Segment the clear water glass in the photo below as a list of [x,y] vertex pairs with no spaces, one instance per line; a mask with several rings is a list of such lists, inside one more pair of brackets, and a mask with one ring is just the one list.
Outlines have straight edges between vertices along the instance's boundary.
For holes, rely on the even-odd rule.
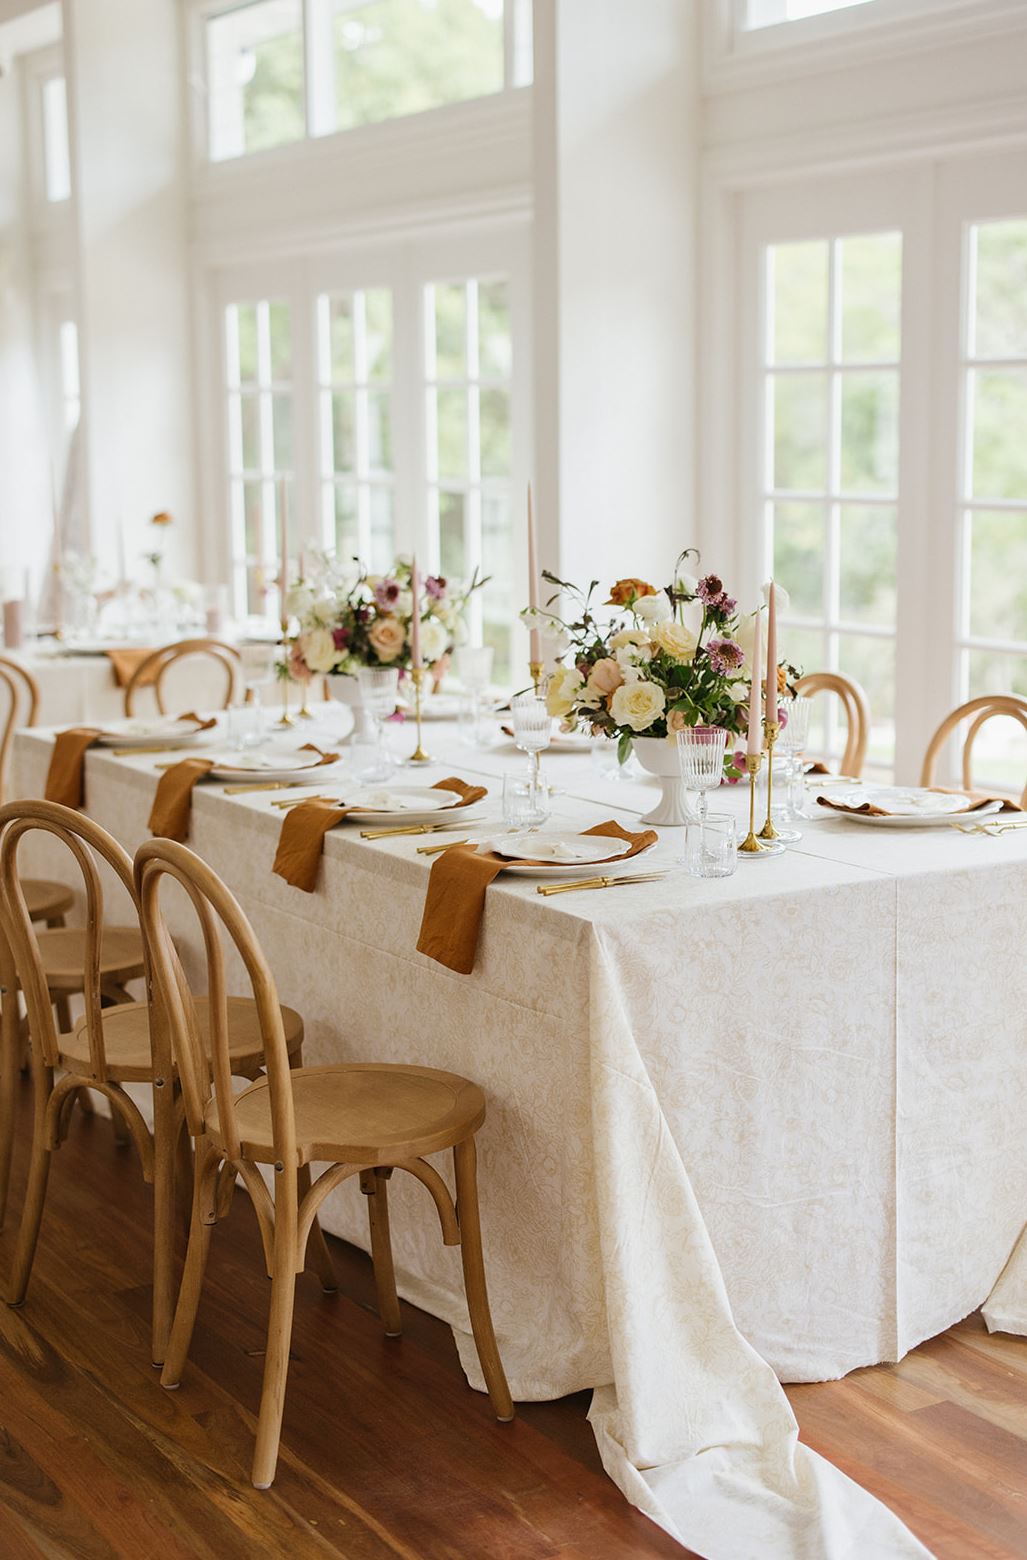
[[482,721],[484,698],[491,680],[494,651],[492,646],[463,646],[456,651],[455,669],[463,690],[460,699],[458,720],[461,740],[465,745],[476,747],[489,745]]
[[677,749],[682,779],[687,790],[698,792],[699,830],[701,836],[707,813],[709,792],[719,787],[723,778],[724,762],[728,733],[724,728],[696,724],[677,733]]
[[543,780],[536,781],[530,776],[507,774],[503,779],[502,803],[504,823],[512,830],[537,827],[548,820],[551,814],[551,803],[549,789]]
[[812,700],[804,695],[782,700],[780,704],[781,726],[775,748],[775,783],[780,776],[782,801],[773,806],[775,828],[780,823],[787,827],[778,830],[780,838],[787,844],[801,839],[801,831],[787,826],[810,817],[807,807],[803,771],[803,765],[809,734]]
[[685,831],[684,866],[689,875],[702,878],[719,878],[733,875],[737,866],[737,845],[736,822],[731,814],[707,813],[700,821],[687,823]]
[[399,673],[398,668],[374,667],[360,667],[357,674],[362,706],[371,726],[376,759],[368,764],[364,777],[371,780],[383,780],[388,778],[394,766],[394,762],[385,745],[384,721],[395,712],[397,702]]
[[531,692],[525,692],[514,696],[511,700],[511,712],[513,723],[515,745],[528,755],[530,760],[530,783],[534,791],[539,791],[543,785],[540,763],[540,753],[549,746],[552,732],[552,721],[544,701]]

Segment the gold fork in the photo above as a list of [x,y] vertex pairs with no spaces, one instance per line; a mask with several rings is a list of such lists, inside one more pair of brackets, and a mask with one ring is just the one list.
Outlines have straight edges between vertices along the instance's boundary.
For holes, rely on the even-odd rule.
[[654,872],[613,876],[604,876],[551,885],[538,885],[536,891],[540,895],[545,896],[582,889],[600,889],[632,883],[663,880],[669,873],[665,870]]
[[271,806],[280,809],[286,809],[312,801],[331,803],[339,806],[343,805],[341,800],[324,795],[316,795],[293,798],[272,800]]

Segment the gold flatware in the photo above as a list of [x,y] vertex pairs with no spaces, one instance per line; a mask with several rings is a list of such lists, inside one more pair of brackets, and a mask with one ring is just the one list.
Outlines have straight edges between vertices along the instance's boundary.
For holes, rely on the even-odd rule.
[[269,782],[249,784],[232,784],[224,786],[222,794],[234,796],[262,792],[293,788],[297,786],[299,782]]
[[1027,818],[1019,820],[1000,821],[996,818],[969,824],[952,820],[949,826],[964,834],[981,834],[993,837],[1023,828],[1027,828]]
[[427,834],[435,833],[451,825],[427,823],[400,826],[398,825],[361,830],[361,837],[367,839],[375,839],[396,836]]
[[[106,750],[112,756],[120,757],[131,756],[139,756],[178,751],[179,744],[163,745],[151,745],[123,748],[111,747]],[[188,742],[185,746],[189,746]]]
[[655,872],[580,879],[575,881],[551,885],[538,885],[536,891],[540,895],[545,896],[582,889],[600,889],[634,883],[661,880],[668,876],[668,872],[664,870]]
[[315,795],[286,799],[280,799],[272,801],[271,806],[280,809],[287,809],[307,802],[314,801],[329,803],[338,806],[344,805],[341,800],[324,795]]
[[426,846],[418,846],[415,852],[429,857],[438,854],[454,846],[480,843],[470,839],[448,839],[445,841]]

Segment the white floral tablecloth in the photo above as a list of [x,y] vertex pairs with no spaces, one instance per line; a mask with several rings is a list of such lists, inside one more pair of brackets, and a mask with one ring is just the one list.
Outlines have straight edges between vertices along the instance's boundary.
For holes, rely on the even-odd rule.
[[[451,1068],[482,1083],[490,1103],[480,1140],[483,1217],[493,1314],[514,1397],[538,1399],[596,1387],[591,1416],[606,1468],[627,1496],[694,1551],[718,1558],[922,1556],[923,1546],[878,1502],[797,1441],[795,1421],[777,1380],[817,1380],[900,1355],[983,1304],[1010,1258],[1027,1211],[1027,972],[1021,923],[1027,890],[1027,838],[960,837],[952,831],[877,831],[836,816],[814,824],[783,858],[742,864],[733,879],[700,882],[678,874],[644,886],[539,899],[532,880],[501,878],[490,888],[476,972],[456,976],[415,952],[428,868],[413,837],[366,843],[352,827],[328,835],[318,891],[305,896],[269,872],[281,817],[264,797],[226,798],[211,786],[196,791],[190,843],[237,892],[270,956],[283,998],[305,1014],[308,1062],[374,1057]],[[442,1246],[422,1187],[395,1185],[393,1227],[400,1293],[453,1324],[467,1377],[480,1388],[455,1251]],[[155,782],[154,759],[115,759],[94,750],[87,758],[87,810],[132,850],[143,838]],[[585,759],[553,754],[546,760],[562,819],[584,826],[614,815],[630,826],[654,797],[651,787],[601,779]],[[523,761],[512,751],[469,752],[441,725],[429,731],[441,764],[415,778],[502,773]],[[23,794],[41,794],[50,747],[44,732],[18,737],[14,777]],[[363,1200],[342,1188],[325,1206],[327,1227],[366,1246]],[[654,858],[671,864],[681,841],[667,830]],[[58,866],[45,845],[34,869]]]

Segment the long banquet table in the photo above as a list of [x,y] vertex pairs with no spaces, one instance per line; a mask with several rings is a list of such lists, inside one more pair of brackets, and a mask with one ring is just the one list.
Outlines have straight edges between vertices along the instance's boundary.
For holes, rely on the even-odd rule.
[[[543,1399],[594,1386],[592,1420],[607,1469],[630,1498],[689,1546],[708,1556],[918,1555],[927,1553],[884,1508],[801,1445],[778,1381],[822,1380],[901,1355],[985,1302],[1018,1240],[1027,1210],[1027,960],[1024,956],[1027,832],[992,838],[941,831],[875,829],[835,816],[806,824],[801,842],[778,858],[741,863],[732,879],[699,881],[678,873],[645,885],[540,898],[534,880],[502,876],[490,887],[475,971],[460,977],[415,951],[429,868],[416,836],[370,841],[345,824],[328,834],[318,889],[308,896],[270,873],[282,816],[264,794],[230,797],[208,784],[194,793],[190,844],[234,888],[272,961],[282,998],[305,1015],[308,1063],[373,1057],[450,1068],[482,1083],[490,1104],[480,1141],[483,1221],[493,1314],[514,1398]],[[396,1185],[391,1213],[400,1293],[452,1324],[470,1383],[482,1387],[463,1300],[458,1254],[442,1246],[420,1187]],[[145,837],[159,759],[92,752],[86,758],[86,810],[132,851]],[[650,783],[604,779],[586,756],[551,753],[545,760],[561,821],[636,823],[655,797]],[[525,761],[512,749],[470,750],[442,723],[427,728],[438,763],[415,779],[487,776],[493,817],[501,775]],[[42,795],[52,736],[35,730],[17,736],[11,795]],[[341,1188],[324,1206],[326,1227],[366,1247],[363,1200]],[[673,864],[681,839],[667,829],[649,863]],[[61,870],[52,845],[38,844],[32,870]],[[344,797],[346,785],[319,772],[317,790]],[[721,791],[714,804],[742,808],[742,792]],[[172,926],[188,952],[196,928]]]

